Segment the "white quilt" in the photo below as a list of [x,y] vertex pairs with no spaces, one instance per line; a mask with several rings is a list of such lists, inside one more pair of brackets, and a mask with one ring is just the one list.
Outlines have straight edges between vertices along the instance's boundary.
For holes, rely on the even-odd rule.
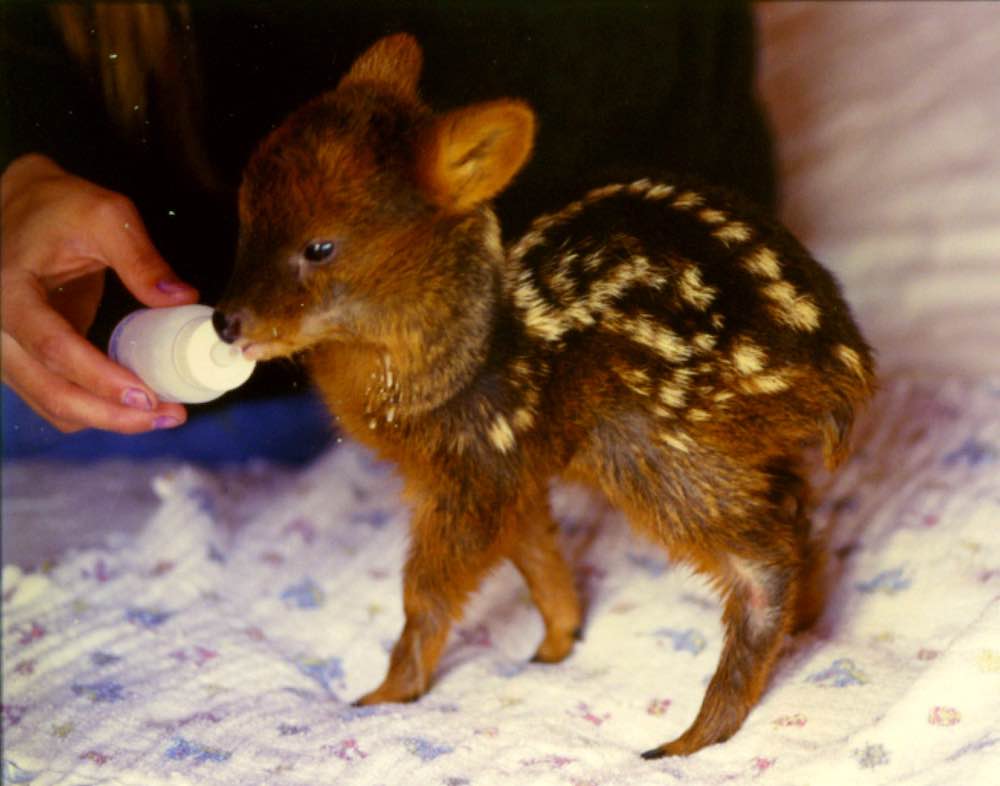
[[816,522],[831,533],[833,590],[817,630],[790,641],[769,689],[734,739],[686,758],[643,762],[637,753],[683,732],[697,710],[722,644],[718,604],[704,584],[631,535],[618,514],[577,489],[555,488],[554,506],[588,606],[585,638],[559,666],[528,664],[543,629],[516,572],[505,566],[488,580],[451,638],[434,689],[414,705],[353,709],[349,702],[379,683],[402,618],[399,582],[407,522],[391,472],[353,445],[340,445],[299,475],[256,469],[224,474],[178,466],[160,474],[151,500],[144,479],[124,493],[120,466],[6,468],[3,528],[31,527],[48,516],[53,534],[83,488],[116,487],[111,529],[139,531],[105,545],[65,551],[42,572],[7,566],[3,575],[3,783],[66,786],[193,784],[292,786],[479,786],[757,783],[796,786],[883,784],[993,786],[1000,772],[1000,229],[1000,9],[989,3],[779,3],[760,6],[763,50],[761,88],[775,122],[789,224],[840,277],[881,360],[883,388],[858,426],[855,455],[825,486]]
[[1000,757],[1000,384],[889,382],[863,425],[857,455],[829,486],[816,521],[831,531],[837,582],[818,630],[791,642],[769,690],[736,738],[684,760],[641,761],[636,753],[681,733],[696,712],[721,646],[718,604],[698,578],[668,566],[653,547],[632,537],[620,516],[574,488],[554,491],[555,510],[589,607],[585,638],[563,665],[528,664],[542,627],[516,572],[507,566],[489,579],[456,629],[432,692],[414,705],[354,709],[349,702],[379,683],[402,620],[399,581],[408,524],[390,472],[353,445],[334,449],[278,493],[220,483],[213,477],[185,467],[155,482],[163,504],[142,535],[124,547],[83,551],[43,573],[4,573],[5,784],[205,784],[314,786],[318,784],[641,784],[657,782],[811,784],[985,784]]

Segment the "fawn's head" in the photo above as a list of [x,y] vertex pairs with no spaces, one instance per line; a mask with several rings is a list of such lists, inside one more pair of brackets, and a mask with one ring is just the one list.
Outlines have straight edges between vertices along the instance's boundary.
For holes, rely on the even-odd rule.
[[392,331],[409,331],[438,312],[443,319],[465,306],[464,298],[490,287],[492,273],[483,269],[482,258],[491,257],[494,269],[502,256],[495,219],[485,204],[508,184],[530,155],[535,123],[531,109],[521,101],[502,99],[436,114],[423,104],[416,89],[423,56],[414,38],[401,34],[382,39],[361,55],[335,89],[302,106],[262,142],[247,165],[239,196],[240,233],[235,273],[214,317],[215,327],[224,340],[241,344],[246,354],[257,359],[286,356],[328,340],[358,340],[377,344],[391,340]]

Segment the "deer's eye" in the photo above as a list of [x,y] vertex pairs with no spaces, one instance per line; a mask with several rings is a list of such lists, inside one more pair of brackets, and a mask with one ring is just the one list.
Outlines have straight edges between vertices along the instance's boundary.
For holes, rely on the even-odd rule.
[[330,262],[335,258],[337,250],[337,242],[330,240],[320,240],[309,243],[303,251],[303,258],[313,265],[321,265]]

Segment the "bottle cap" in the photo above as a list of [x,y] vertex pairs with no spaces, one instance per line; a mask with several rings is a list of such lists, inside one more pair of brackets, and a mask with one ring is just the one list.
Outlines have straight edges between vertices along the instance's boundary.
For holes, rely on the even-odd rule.
[[178,333],[174,348],[176,366],[191,383],[212,391],[223,392],[239,387],[249,378],[255,367],[255,362],[245,358],[239,348],[221,341],[212,324],[210,316],[193,319]]

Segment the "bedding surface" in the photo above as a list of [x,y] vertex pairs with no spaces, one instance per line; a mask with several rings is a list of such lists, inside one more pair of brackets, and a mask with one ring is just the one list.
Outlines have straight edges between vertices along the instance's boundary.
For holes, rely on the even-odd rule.
[[515,571],[507,566],[490,577],[454,631],[432,691],[415,704],[356,709],[349,702],[379,683],[402,622],[400,579],[408,523],[390,470],[353,445],[334,449],[306,471],[266,490],[251,478],[224,486],[215,475],[182,468],[154,481],[162,505],[144,531],[128,544],[79,552],[39,574],[8,568],[4,576],[4,782],[50,784],[171,783],[310,786],[317,784],[594,784],[688,782],[985,784],[1000,755],[1000,472],[1000,382],[924,385],[901,379],[886,386],[863,425],[855,458],[826,487],[816,523],[830,534],[835,579],[828,610],[815,631],[790,641],[769,690],[734,739],[688,758],[644,762],[637,753],[681,733],[696,713],[721,648],[720,608],[706,585],[683,569],[670,567],[654,547],[633,537],[619,515],[578,489],[555,488],[553,505],[588,608],[584,639],[564,664],[528,664],[542,626]]

